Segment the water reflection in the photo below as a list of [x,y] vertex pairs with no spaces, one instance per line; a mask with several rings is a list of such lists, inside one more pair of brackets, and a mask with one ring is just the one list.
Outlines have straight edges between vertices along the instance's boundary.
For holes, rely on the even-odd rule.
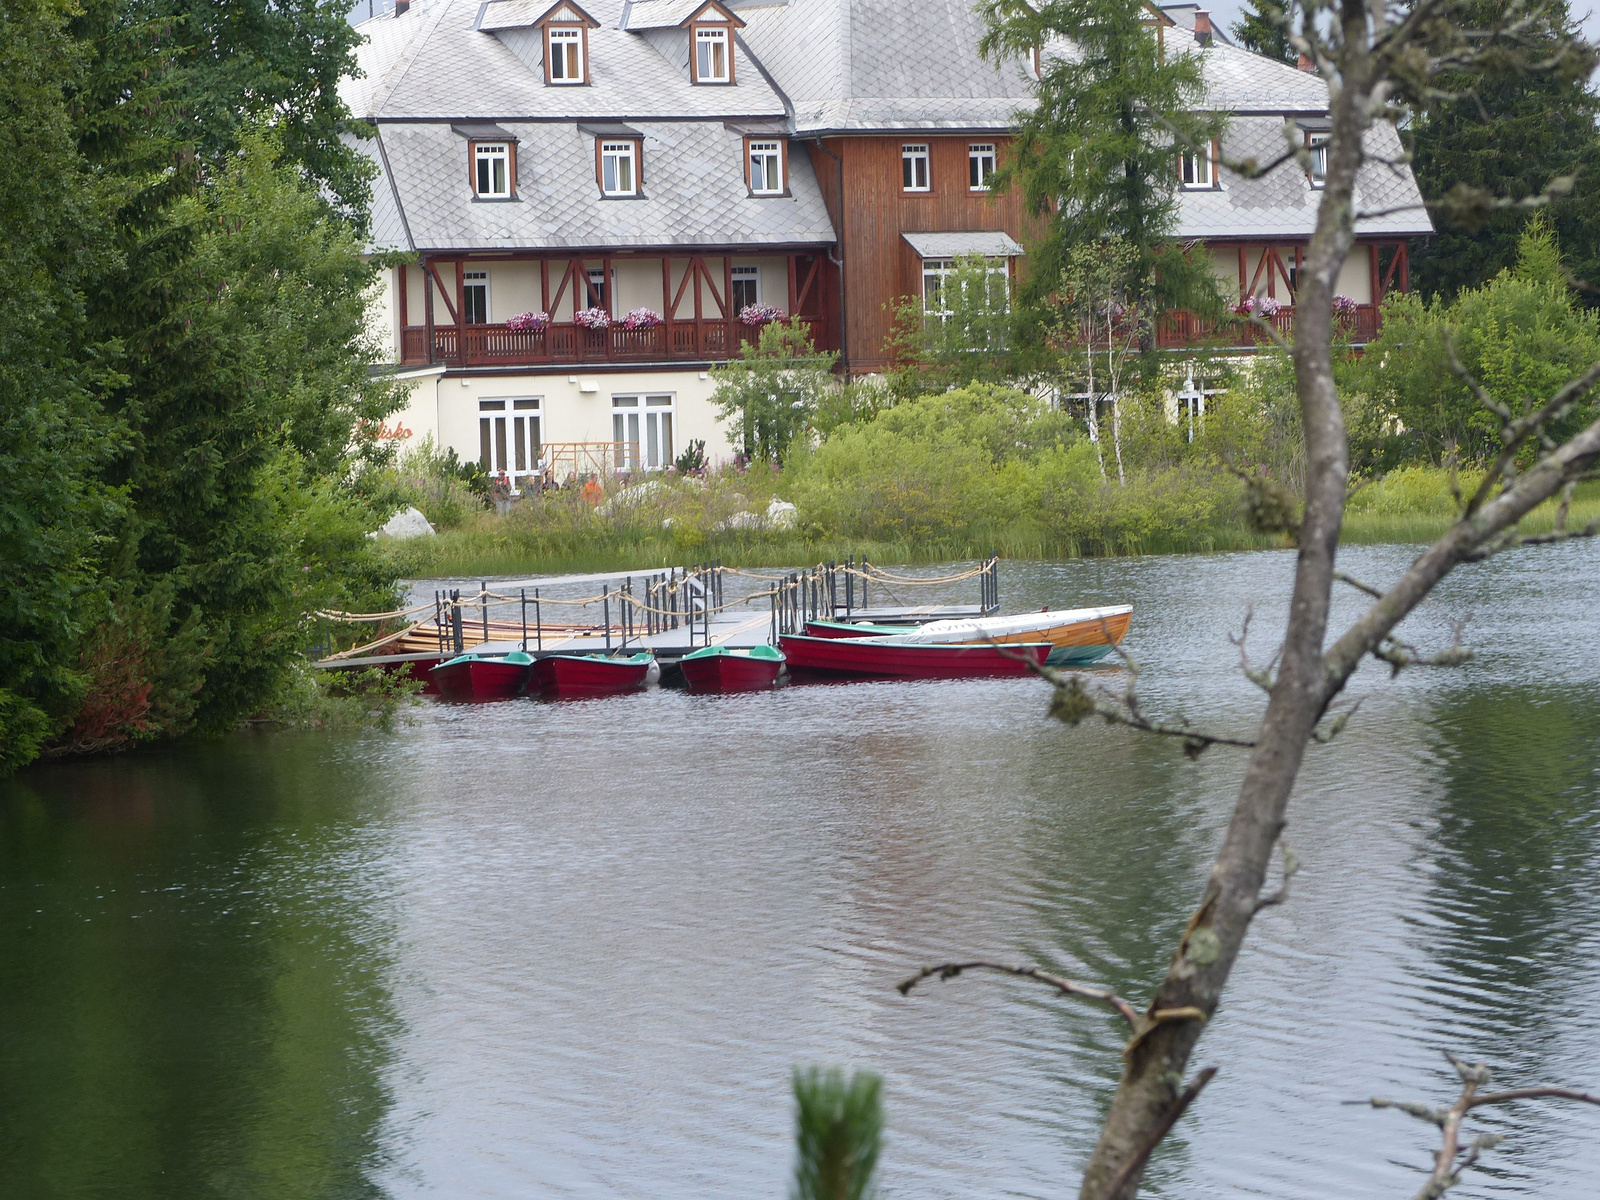
[[[886,1194],[921,1197],[1048,1197],[1070,1192],[1118,1073],[1123,1032],[1106,1012],[1013,980],[962,978],[901,999],[892,985],[920,965],[966,955],[1039,962],[1141,998],[1162,974],[1232,804],[1243,760],[1218,750],[1191,764],[1177,748],[1095,723],[1072,730],[1046,720],[1040,684],[1006,680],[809,687],[717,698],[659,690],[577,704],[434,705],[392,736],[234,738],[116,762],[36,771],[0,791],[0,1014],[6,1069],[0,1076],[0,1174],[24,1195],[647,1196],[655,1200],[782,1196],[790,1159],[789,1068],[813,1060],[873,1067],[887,1079]],[[1305,865],[1292,904],[1263,914],[1200,1056],[1223,1070],[1151,1168],[1154,1196],[1320,1200],[1412,1194],[1429,1142],[1416,1122],[1339,1106],[1352,1096],[1448,1094],[1437,1047],[1497,1058],[1512,1076],[1599,1083],[1600,1021],[1586,1002],[1598,979],[1600,656],[1592,612],[1593,548],[1558,547],[1534,557],[1509,555],[1454,578],[1406,629],[1424,645],[1468,609],[1485,656],[1463,671],[1358,677],[1363,714],[1338,743],[1310,753],[1288,832]],[[1226,638],[1253,604],[1259,631],[1282,623],[1292,555],[1005,565],[1002,598],[1015,608],[1134,599],[1142,691],[1151,710],[1249,734],[1262,706]],[[1461,1194],[1587,1198],[1596,1115],[1511,1113],[1497,1169]],[[1379,547],[1349,552],[1345,568],[1378,583],[1404,568],[1411,551]]]
[[[1432,837],[1439,849],[1427,904],[1415,920],[1414,942],[1434,963],[1428,986],[1445,1018],[1429,1039],[1443,1049],[1456,1049],[1463,1039],[1504,1067],[1502,1085],[1569,1078],[1594,1062],[1592,1041],[1574,1036],[1569,1015],[1587,1010],[1600,982],[1600,936],[1600,708],[1592,691],[1522,687],[1460,693],[1440,704],[1434,717],[1435,746],[1445,787]],[[1553,1160],[1582,1158],[1589,1122],[1557,1105],[1531,1105],[1496,1115],[1486,1123],[1509,1139],[1494,1165],[1500,1190],[1516,1192],[1537,1182],[1536,1168]]]
[[383,899],[382,833],[372,825],[361,778],[328,767],[325,743],[235,740],[216,747],[42,771],[0,787],[0,1029],[5,1030],[0,1100],[5,1194],[22,1197],[362,1197],[382,1194],[371,1175],[381,1158],[376,1133],[390,1101],[385,1079],[394,1015],[384,986],[392,928]]

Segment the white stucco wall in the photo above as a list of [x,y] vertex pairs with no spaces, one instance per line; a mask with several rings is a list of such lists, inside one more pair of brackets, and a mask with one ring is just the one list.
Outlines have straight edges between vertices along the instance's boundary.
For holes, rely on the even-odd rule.
[[[1341,268],[1335,293],[1350,297],[1360,304],[1371,304],[1371,285],[1368,249],[1366,245],[1355,245]],[[1247,246],[1245,254],[1245,286],[1255,280],[1254,293],[1262,296],[1271,295],[1283,303],[1289,303],[1289,291],[1283,278],[1275,272],[1269,289],[1267,270],[1256,276],[1265,249],[1260,246]],[[1234,245],[1217,245],[1210,248],[1215,272],[1223,286],[1225,295],[1240,291],[1238,246]],[[1278,253],[1285,267],[1293,267],[1292,249],[1279,247]]]
[[387,423],[391,430],[410,435],[396,438],[403,452],[431,434],[439,448],[454,448],[463,461],[478,460],[480,453],[480,400],[506,400],[506,414],[517,413],[511,402],[538,398],[541,443],[610,442],[613,437],[613,398],[622,395],[671,395],[670,411],[673,417],[672,454],[681,454],[692,439],[704,439],[709,462],[728,461],[735,452],[727,426],[717,421],[710,397],[715,387],[708,373],[695,370],[662,370],[478,376],[447,376],[441,372],[413,373],[406,380],[407,406]]

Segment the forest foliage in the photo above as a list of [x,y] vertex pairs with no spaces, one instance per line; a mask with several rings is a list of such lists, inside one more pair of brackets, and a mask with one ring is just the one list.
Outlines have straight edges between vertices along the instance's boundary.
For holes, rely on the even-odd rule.
[[0,597],[0,771],[48,754],[107,749],[194,729],[230,729],[289,686],[312,633],[302,614],[319,606],[372,603],[392,591],[386,564],[365,536],[375,514],[355,483],[357,466],[378,452],[359,434],[393,409],[391,388],[368,373],[377,356],[365,337],[365,295],[377,268],[364,260],[363,217],[370,174],[337,97],[337,79],[352,67],[356,35],[338,11],[314,0],[240,0],[225,7],[196,0],[16,0],[0,11],[0,272],[0,554],[9,575]]

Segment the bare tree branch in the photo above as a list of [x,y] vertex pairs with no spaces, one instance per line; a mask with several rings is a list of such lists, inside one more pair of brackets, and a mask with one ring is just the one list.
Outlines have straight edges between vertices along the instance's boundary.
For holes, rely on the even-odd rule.
[[897,990],[905,997],[922,981],[935,977],[942,981],[952,979],[967,971],[986,970],[1037,980],[1055,988],[1063,994],[1102,1002],[1114,1008],[1136,1033],[1150,1022],[1133,1005],[1110,990],[1083,984],[1031,967],[1015,967],[984,960],[977,960],[961,963],[949,963],[927,967],[897,985]]
[[1543,1085],[1482,1094],[1477,1090],[1489,1082],[1490,1072],[1486,1065],[1469,1063],[1446,1050],[1445,1054],[1463,1084],[1456,1101],[1447,1109],[1437,1109],[1417,1103],[1376,1098],[1346,1103],[1366,1104],[1375,1109],[1392,1108],[1434,1125],[1441,1130],[1441,1145],[1435,1155],[1433,1168],[1415,1200],[1436,1200],[1460,1182],[1465,1171],[1477,1162],[1483,1152],[1499,1144],[1502,1138],[1493,1134],[1478,1134],[1462,1151],[1462,1125],[1467,1115],[1476,1108],[1532,1099],[1565,1099],[1600,1106],[1600,1095],[1552,1085]]

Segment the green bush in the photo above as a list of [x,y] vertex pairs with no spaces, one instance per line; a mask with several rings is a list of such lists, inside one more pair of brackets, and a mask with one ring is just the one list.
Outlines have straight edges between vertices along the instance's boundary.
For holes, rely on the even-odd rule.
[[[1433,517],[1454,517],[1458,508],[1447,470],[1422,466],[1410,466],[1398,469],[1357,488],[1347,502],[1347,513],[1390,516],[1407,515]],[[1471,494],[1481,481],[1484,472],[1470,469],[1461,471],[1458,485],[1464,493]]]
[[[1442,462],[1452,447],[1466,461],[1486,462],[1499,451],[1500,418],[1485,408],[1452,369],[1451,346],[1467,371],[1516,415],[1531,410],[1600,357],[1600,312],[1579,308],[1560,271],[1559,255],[1546,225],[1535,220],[1523,235],[1516,268],[1502,272],[1483,288],[1463,290],[1455,301],[1427,303],[1415,295],[1394,295],[1385,301],[1383,333],[1367,348],[1358,376],[1363,389],[1378,402],[1408,443],[1409,459]],[[1549,427],[1551,436],[1562,441],[1594,419],[1596,405],[1591,391],[1564,420]]]
[[439,451],[430,433],[393,468],[375,473],[368,485],[390,510],[409,505],[419,509],[437,529],[454,529],[466,524],[470,517],[488,507],[489,480],[486,472],[478,462],[461,463],[454,448]]

